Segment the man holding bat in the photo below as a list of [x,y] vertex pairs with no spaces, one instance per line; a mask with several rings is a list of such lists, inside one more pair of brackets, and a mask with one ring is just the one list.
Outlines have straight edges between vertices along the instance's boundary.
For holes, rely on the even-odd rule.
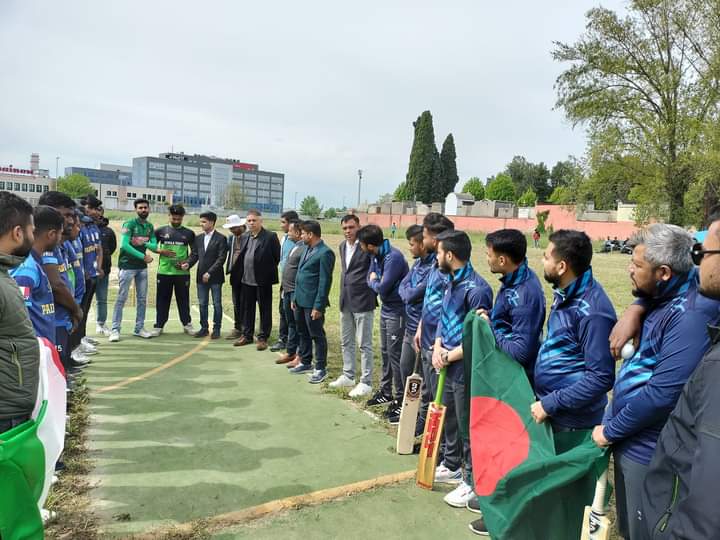
[[432,365],[437,370],[447,367],[444,391],[444,402],[446,406],[445,436],[446,446],[444,465],[452,472],[464,467],[463,480],[456,489],[446,495],[444,501],[452,507],[465,507],[468,501],[474,497],[470,448],[470,441],[460,434],[459,426],[468,405],[465,388],[466,384],[463,361],[462,337],[464,320],[468,312],[480,309],[488,311],[492,308],[492,290],[485,280],[475,272],[470,261],[472,247],[470,239],[464,231],[452,231],[443,232],[437,237],[438,243],[437,260],[440,271],[447,275],[449,280],[442,299],[441,313],[432,354]]

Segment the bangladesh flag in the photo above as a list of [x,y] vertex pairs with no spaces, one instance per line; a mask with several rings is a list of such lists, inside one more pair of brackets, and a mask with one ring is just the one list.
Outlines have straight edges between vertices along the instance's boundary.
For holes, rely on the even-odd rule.
[[592,503],[597,478],[607,468],[609,455],[593,443],[590,430],[554,434],[548,422],[536,424],[529,412],[535,397],[522,366],[497,348],[492,331],[483,319],[472,313],[466,317],[463,336],[463,348],[465,356],[466,386],[469,396],[469,420],[463,424],[469,429],[475,492],[478,496],[486,525],[493,540],[576,540],[580,537],[584,507]]
[[40,349],[38,402],[30,420],[0,435],[0,537],[4,540],[29,540],[44,539],[41,511],[46,499],[57,459],[62,451],[64,441],[66,401],[64,372],[54,346],[46,340],[39,339]]

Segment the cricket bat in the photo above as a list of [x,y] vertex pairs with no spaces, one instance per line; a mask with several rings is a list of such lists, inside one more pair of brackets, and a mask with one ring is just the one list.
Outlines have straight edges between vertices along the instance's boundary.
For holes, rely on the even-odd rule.
[[610,532],[610,522],[606,514],[605,497],[607,482],[607,470],[605,470],[599,478],[597,482],[593,502],[591,507],[585,507],[585,511],[583,521],[583,525],[581,533],[581,540],[608,540]]
[[442,441],[442,432],[445,418],[446,408],[442,403],[442,397],[446,373],[446,368],[443,368],[440,372],[435,400],[429,404],[417,468],[416,483],[421,488],[432,490],[440,445]]
[[416,355],[416,359],[413,373],[406,380],[405,389],[398,427],[396,445],[396,452],[399,454],[412,454],[414,445],[416,425],[421,401],[420,397],[423,380],[419,374],[421,354],[418,350]]

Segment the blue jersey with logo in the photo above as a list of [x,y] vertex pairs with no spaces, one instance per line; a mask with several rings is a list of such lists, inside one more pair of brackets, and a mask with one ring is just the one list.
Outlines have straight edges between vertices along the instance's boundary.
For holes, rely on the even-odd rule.
[[74,275],[73,283],[74,285],[74,298],[77,303],[81,304],[85,289],[85,281],[83,259],[83,247],[79,236],[74,240],[65,242],[67,245],[68,257],[71,262]]
[[418,327],[422,313],[424,296],[427,285],[427,278],[429,273],[436,263],[436,253],[431,253],[422,258],[417,258],[414,264],[410,270],[405,276],[401,282],[398,291],[405,305],[406,319],[405,334],[413,337]]
[[427,283],[423,302],[421,320],[422,325],[421,332],[421,349],[428,350],[433,347],[440,318],[442,311],[442,304],[444,293],[448,283],[448,275],[442,273],[439,269],[436,260],[434,265],[429,272],[427,278]]
[[609,335],[616,321],[615,310],[601,285],[593,279],[592,271],[589,269],[563,289],[555,289],[554,300],[548,321],[547,336],[539,351],[534,373],[536,394],[554,426],[573,429],[590,429],[600,423],[607,401],[607,393],[613,385],[615,372],[615,361],[611,354],[609,346]]
[[[47,251],[42,254],[42,265],[56,265],[60,278],[71,294],[74,292],[74,287],[70,280],[68,270],[70,266],[66,251],[64,249],[63,245],[57,247],[52,251]],[[60,304],[55,304],[55,326],[67,328],[69,331],[72,327],[72,322],[70,313],[65,307]]]
[[98,227],[93,223],[82,226],[79,238],[81,240],[83,251],[83,262],[85,279],[91,279],[97,277],[98,273],[97,262],[97,249],[100,244],[100,233]]
[[653,455],[658,437],[680,396],[683,387],[710,346],[707,324],[714,323],[718,316],[718,301],[710,299],[699,293],[697,271],[693,269],[689,274],[676,276],[661,285],[657,296],[644,303],[648,311],[644,319],[639,345],[633,357],[623,362],[613,390],[613,399],[603,418],[604,434],[617,450],[633,461],[648,465]]
[[42,258],[32,249],[30,253],[21,265],[13,269],[10,273],[17,283],[22,293],[36,336],[45,338],[55,344],[55,314],[53,293],[47,276],[42,267]]

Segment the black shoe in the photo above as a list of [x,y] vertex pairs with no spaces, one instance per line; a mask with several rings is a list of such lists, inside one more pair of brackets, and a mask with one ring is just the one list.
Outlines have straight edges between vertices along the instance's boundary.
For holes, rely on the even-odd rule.
[[482,515],[482,511],[479,504],[479,500],[476,496],[471,499],[466,504],[466,509],[474,513]]
[[469,525],[470,531],[477,535],[489,537],[490,536],[485,524],[483,518],[481,518],[473,522]]
[[402,407],[402,403],[396,399],[391,401],[389,405],[383,415],[385,418],[389,418],[393,416],[399,416]]
[[206,329],[201,329],[195,333],[193,337],[198,338],[200,338],[205,337],[209,335],[209,331]]
[[393,399],[384,395],[380,392],[377,392],[371,399],[366,402],[366,405],[369,406],[382,405],[390,403]]
[[425,419],[418,416],[417,420],[416,421],[415,433],[415,437],[420,437],[423,435],[425,427]]
[[282,350],[286,349],[286,344],[283,340],[278,340],[277,342],[270,347],[270,351],[273,352],[278,352]]
[[214,329],[213,329],[211,336],[211,339],[219,339],[221,336],[220,329],[218,328]]

